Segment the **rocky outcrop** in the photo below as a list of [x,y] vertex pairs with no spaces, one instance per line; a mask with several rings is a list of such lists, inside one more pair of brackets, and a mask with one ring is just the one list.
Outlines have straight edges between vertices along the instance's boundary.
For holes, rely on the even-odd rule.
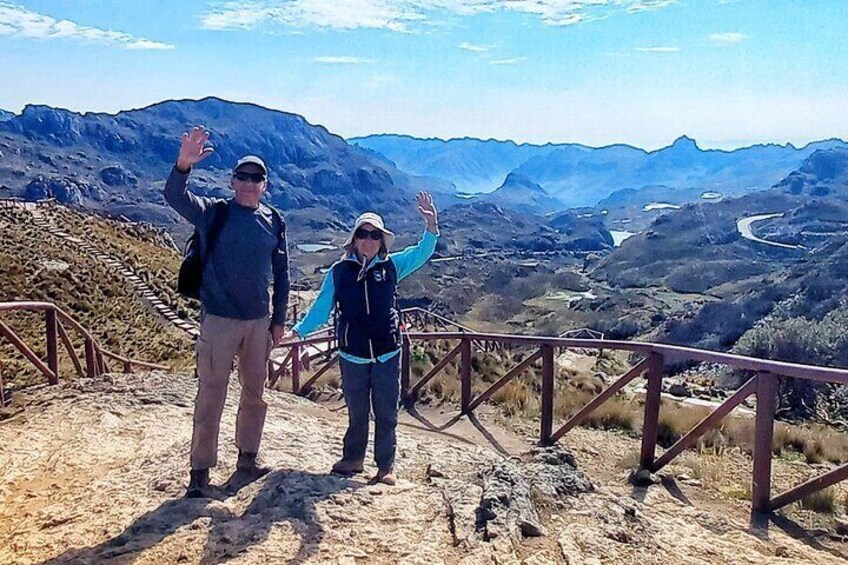
[[[492,563],[772,563],[777,556],[789,563],[843,563],[844,559],[773,529],[768,541],[746,532],[747,506],[730,504],[714,508],[697,501],[683,503],[659,486],[638,490],[620,481],[607,481],[595,491],[566,449],[541,449],[513,459],[448,432],[422,429],[419,421],[398,427],[398,486],[367,485],[367,477],[376,471],[368,456],[365,476],[346,478],[328,473],[333,461],[340,456],[345,414],[284,393],[267,391],[268,412],[261,450],[274,471],[254,482],[239,481],[235,472],[236,449],[232,443],[239,391],[233,376],[223,413],[218,467],[212,470],[212,482],[219,492],[210,499],[184,499],[196,380],[185,374],[152,374],[112,375],[35,388],[16,394],[15,402],[24,411],[0,423],[0,563],[225,563],[403,563],[413,565]],[[621,451],[620,437],[608,433],[593,454],[581,448],[593,476],[600,474],[598,452]],[[548,534],[531,540],[523,539],[537,526]],[[482,525],[477,518],[484,511],[497,513]]]
[[586,475],[577,469],[575,458],[571,452],[561,447],[537,448],[524,457],[504,461],[482,471],[482,494],[477,513],[477,528],[483,539],[487,541],[507,534],[515,540],[519,540],[523,537],[537,537],[546,534],[540,515],[539,505],[548,505],[562,497],[571,497],[594,490],[594,486]]
[[95,186],[85,181],[69,177],[45,177],[40,175],[28,183],[23,195],[24,199],[31,201],[53,198],[64,204],[80,205],[84,198],[99,200],[101,196],[99,189]]
[[100,178],[106,185],[114,187],[117,186],[126,186],[133,187],[138,185],[138,180],[131,172],[120,166],[111,166],[103,168],[100,172]]

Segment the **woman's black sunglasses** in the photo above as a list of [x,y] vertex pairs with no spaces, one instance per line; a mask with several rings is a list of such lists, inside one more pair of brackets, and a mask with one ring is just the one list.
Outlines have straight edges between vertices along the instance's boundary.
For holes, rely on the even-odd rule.
[[376,241],[379,241],[383,239],[383,235],[381,231],[377,230],[370,230],[358,229],[355,233],[355,239],[365,239],[370,238]]
[[254,183],[260,183],[266,179],[265,174],[261,173],[251,173],[239,171],[233,174],[235,179],[244,182],[251,181]]

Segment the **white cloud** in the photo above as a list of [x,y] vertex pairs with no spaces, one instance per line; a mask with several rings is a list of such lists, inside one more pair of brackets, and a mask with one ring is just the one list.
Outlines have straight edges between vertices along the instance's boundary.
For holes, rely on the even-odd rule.
[[651,47],[637,47],[633,49],[638,52],[661,53],[673,53],[681,51],[678,47],[668,46],[653,46]]
[[633,13],[646,11],[668,7],[676,2],[676,0],[638,0],[631,2],[618,2],[627,5],[627,11]]
[[376,62],[375,60],[349,56],[319,56],[312,59],[313,62],[326,64],[347,65],[359,65],[372,64]]
[[708,38],[712,41],[721,45],[730,45],[740,43],[749,37],[744,34],[736,32],[726,32],[724,33],[714,33],[709,35]]
[[633,13],[664,8],[674,4],[678,0],[333,0],[228,0],[217,4],[200,19],[203,28],[215,30],[250,29],[265,24],[274,24],[295,27],[315,27],[339,30],[368,29],[381,29],[408,33],[437,26],[450,16],[471,16],[484,13],[513,12],[535,15],[547,26],[568,26],[602,19],[616,13]]
[[110,45],[136,50],[162,50],[173,49],[174,45],[138,37],[122,32],[85,26],[66,20],[59,20],[47,15],[31,11],[24,7],[8,2],[0,2],[0,35],[41,40],[56,39],[69,39],[99,44]]
[[487,52],[493,48],[489,46],[477,45],[466,42],[462,42],[457,46],[461,49],[469,51],[482,53],[483,52]]
[[514,65],[526,60],[526,57],[516,57],[512,58],[498,60],[494,60],[490,61],[490,64],[495,65]]

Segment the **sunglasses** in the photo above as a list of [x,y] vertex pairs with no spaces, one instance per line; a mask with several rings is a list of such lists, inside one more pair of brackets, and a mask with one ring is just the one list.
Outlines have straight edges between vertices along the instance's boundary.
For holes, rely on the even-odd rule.
[[261,173],[251,173],[241,171],[234,173],[233,177],[237,180],[244,182],[250,181],[257,184],[262,182],[266,179],[265,174]]
[[373,230],[358,229],[354,234],[356,239],[367,239],[369,238],[376,241],[381,241],[383,238],[383,233],[378,230]]

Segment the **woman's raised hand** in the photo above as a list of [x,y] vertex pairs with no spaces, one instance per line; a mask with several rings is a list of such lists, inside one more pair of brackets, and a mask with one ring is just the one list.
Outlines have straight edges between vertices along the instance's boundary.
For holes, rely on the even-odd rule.
[[416,204],[419,214],[425,219],[427,231],[436,232],[438,228],[438,214],[432,196],[429,192],[418,192],[416,200]]

